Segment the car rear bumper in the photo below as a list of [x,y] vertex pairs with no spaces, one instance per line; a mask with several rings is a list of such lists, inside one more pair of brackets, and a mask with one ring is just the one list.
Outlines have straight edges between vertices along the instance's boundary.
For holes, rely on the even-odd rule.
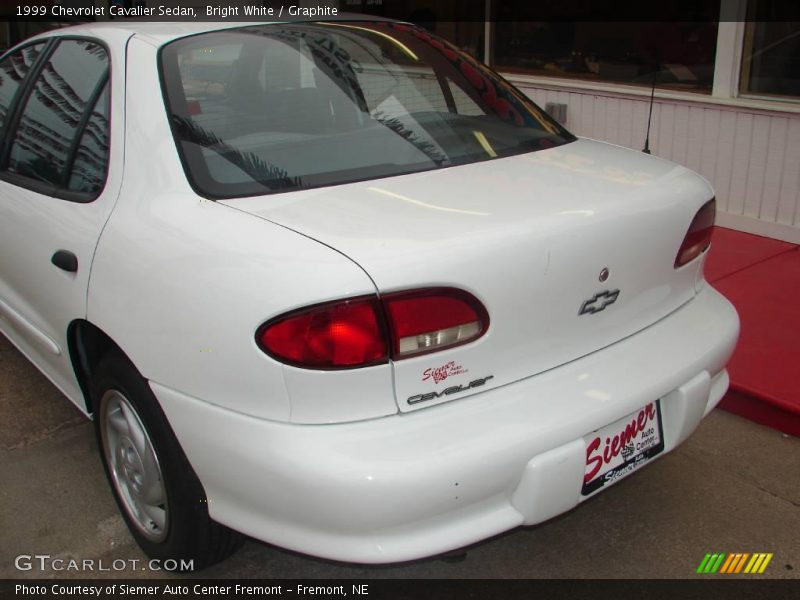
[[393,562],[418,558],[462,547],[519,525],[539,523],[579,504],[586,459],[584,436],[661,398],[665,452],[679,445],[725,394],[729,378],[724,368],[738,337],[738,318],[731,304],[708,285],[691,301],[649,328],[585,357],[521,381],[421,411],[360,422],[325,425],[296,425],[267,421],[236,413],[195,399],[151,381],[151,385],[207,492],[210,514],[220,522],[256,538],[305,553],[333,559],[367,563]]

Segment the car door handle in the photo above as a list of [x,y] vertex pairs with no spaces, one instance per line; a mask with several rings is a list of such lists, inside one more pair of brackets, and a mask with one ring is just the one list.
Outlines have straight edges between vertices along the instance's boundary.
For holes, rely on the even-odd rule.
[[68,272],[77,272],[78,268],[78,260],[75,254],[66,250],[58,250],[53,255],[51,259],[52,264],[61,269]]

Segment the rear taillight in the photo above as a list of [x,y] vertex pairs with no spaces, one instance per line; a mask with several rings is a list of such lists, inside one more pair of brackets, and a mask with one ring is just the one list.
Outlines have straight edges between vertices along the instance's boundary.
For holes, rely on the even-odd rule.
[[377,298],[369,296],[314,306],[281,316],[266,323],[259,328],[256,338],[261,349],[280,361],[297,366],[311,368],[350,368],[382,363],[388,359],[387,345]]
[[383,298],[392,336],[392,358],[398,359],[451,347],[470,342],[480,337],[487,330],[489,321],[488,314],[482,304],[472,294],[453,288],[436,288],[387,295]]
[[390,294],[380,299],[376,296],[363,297],[322,304],[287,313],[269,321],[258,329],[255,339],[262,350],[279,361],[299,367],[319,369],[333,369],[363,367],[386,362],[390,356],[395,360],[453,347],[476,340],[484,334],[489,324],[488,313],[480,302],[469,293],[452,288],[432,288]]
[[709,247],[714,223],[716,210],[715,205],[715,199],[711,199],[700,208],[692,221],[675,259],[674,267],[678,268],[688,263],[701,254]]

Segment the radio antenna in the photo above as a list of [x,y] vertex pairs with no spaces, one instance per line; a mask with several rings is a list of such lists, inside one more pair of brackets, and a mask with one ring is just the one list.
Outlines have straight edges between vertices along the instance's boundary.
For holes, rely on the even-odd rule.
[[656,86],[658,70],[658,65],[654,64],[652,85],[649,109],[648,121],[646,133],[646,137],[643,150],[642,151],[647,154],[651,154],[649,144],[650,140],[649,138],[650,134],[652,114],[654,101],[654,94]]

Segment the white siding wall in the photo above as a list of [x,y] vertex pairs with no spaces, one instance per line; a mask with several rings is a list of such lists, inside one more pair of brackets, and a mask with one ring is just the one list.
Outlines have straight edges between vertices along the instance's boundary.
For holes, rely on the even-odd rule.
[[[715,187],[718,207],[718,224],[800,244],[800,114],[773,112],[744,108],[656,98],[653,110],[650,143],[652,153],[686,166],[704,175]],[[543,109],[548,101],[568,104],[566,127],[573,133],[641,150],[644,142],[650,98],[633,98],[602,92],[552,89],[515,82]]]

